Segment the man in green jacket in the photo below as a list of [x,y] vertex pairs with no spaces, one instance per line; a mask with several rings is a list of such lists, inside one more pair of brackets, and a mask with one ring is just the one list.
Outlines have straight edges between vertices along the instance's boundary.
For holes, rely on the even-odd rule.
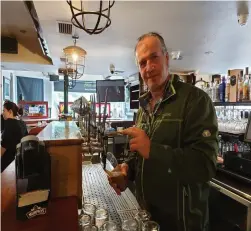
[[[130,144],[130,151],[138,153],[127,162],[118,166],[114,171],[120,171],[127,178],[134,181],[136,186],[136,195],[140,205],[151,213],[152,219],[159,223],[162,231],[208,231],[208,206],[209,182],[216,172],[216,161],[218,149],[218,134],[217,121],[214,107],[209,97],[205,92],[194,86],[181,82],[178,76],[169,75],[169,58],[164,39],[157,33],[148,33],[139,38],[135,50],[136,58],[141,76],[150,91],[140,97],[140,108],[137,113],[136,126],[123,130],[122,133],[131,137]],[[118,186],[110,179],[111,185],[119,192]]]

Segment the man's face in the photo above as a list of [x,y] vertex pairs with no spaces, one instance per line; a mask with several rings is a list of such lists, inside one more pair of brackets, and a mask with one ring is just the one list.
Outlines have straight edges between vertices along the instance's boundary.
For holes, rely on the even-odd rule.
[[164,83],[166,82],[168,75],[168,67],[169,61],[168,54],[163,54],[161,47],[161,42],[155,37],[151,36],[145,38],[141,41],[138,44],[136,50],[136,57],[138,64],[140,73],[143,80],[151,92],[155,92],[162,88]]

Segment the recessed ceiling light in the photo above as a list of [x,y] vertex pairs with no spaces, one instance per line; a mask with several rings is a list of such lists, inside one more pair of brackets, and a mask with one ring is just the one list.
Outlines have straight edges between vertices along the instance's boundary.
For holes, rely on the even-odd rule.
[[208,55],[213,54],[213,51],[206,51],[205,54]]

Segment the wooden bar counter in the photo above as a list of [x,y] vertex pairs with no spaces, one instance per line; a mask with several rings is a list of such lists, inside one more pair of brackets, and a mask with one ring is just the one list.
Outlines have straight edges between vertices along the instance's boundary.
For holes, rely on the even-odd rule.
[[79,204],[80,206],[82,202],[82,156],[81,145],[82,141],[81,134],[75,122],[71,121],[53,121],[44,128],[37,136],[39,140],[44,142],[47,149],[51,157],[51,192],[52,198],[66,197],[71,196],[77,196]]
[[40,216],[30,220],[24,221],[20,221],[16,219],[16,190],[15,167],[15,162],[13,161],[1,174],[1,230],[4,231],[56,231],[54,230],[63,231],[78,231],[78,199],[76,196],[72,197],[58,198],[50,200],[48,208],[48,212],[46,215]]

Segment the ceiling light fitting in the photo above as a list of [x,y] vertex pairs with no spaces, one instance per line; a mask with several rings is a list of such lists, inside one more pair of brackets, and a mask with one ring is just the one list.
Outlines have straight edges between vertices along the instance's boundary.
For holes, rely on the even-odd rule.
[[[115,1],[108,1],[108,5],[107,7],[103,9],[105,3],[101,0],[99,4],[99,10],[97,11],[88,11],[84,9],[84,5],[83,0],[73,1],[67,0],[67,2],[70,7],[71,13],[72,13],[72,17],[71,21],[74,26],[83,30],[87,33],[91,35],[94,34],[99,34],[101,33],[107,28],[111,25],[110,12],[112,6],[114,5]],[[89,15],[90,16],[97,16],[96,25],[91,28],[86,25],[87,21],[85,17]],[[102,22],[102,26],[100,25]],[[81,7],[76,7],[79,6]]]
[[69,88],[74,88],[76,84],[76,80],[80,78],[83,76],[85,68],[85,57],[87,53],[85,50],[80,47],[76,45],[76,42],[79,37],[75,35],[72,37],[74,41],[74,45],[68,46],[65,48],[63,50],[65,57],[65,62],[66,74],[68,75],[69,79]]
[[247,14],[239,14],[238,17],[238,22],[240,26],[245,26],[247,24],[248,18],[249,15]]

